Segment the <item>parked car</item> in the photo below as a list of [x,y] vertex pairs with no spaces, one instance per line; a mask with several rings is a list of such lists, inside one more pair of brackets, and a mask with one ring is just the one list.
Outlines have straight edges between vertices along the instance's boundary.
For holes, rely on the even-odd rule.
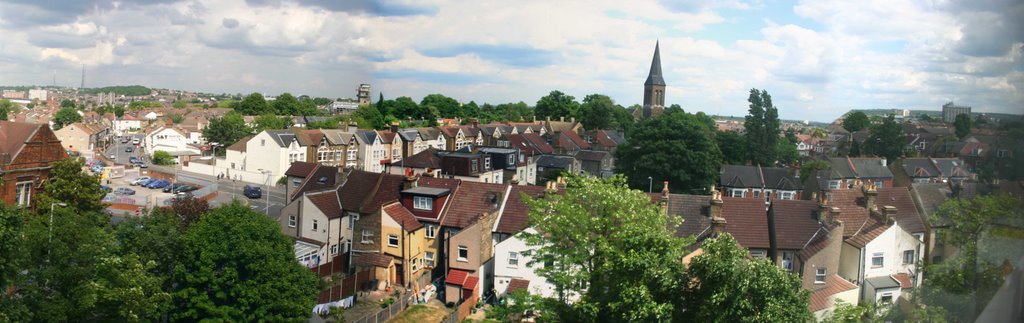
[[134,150],[133,146],[128,146],[127,148],[126,146],[125,152],[126,152],[130,153],[134,151]]
[[140,168],[148,168],[148,165],[144,163],[140,162],[138,163],[135,164],[135,165]]
[[132,142],[134,145],[138,145],[140,144],[140,140],[137,138],[136,138],[132,140]]
[[138,186],[144,187],[148,187],[148,185],[154,182],[160,180],[156,178],[150,178],[149,180],[143,181],[138,184]]
[[247,185],[244,188],[243,192],[244,196],[245,196],[251,199],[258,199],[262,197],[262,190],[259,186]]
[[130,156],[129,159],[129,163],[132,164],[136,164],[141,162],[141,161],[138,157],[134,156]]
[[189,192],[180,192],[172,196],[171,200],[172,202],[176,201],[180,199],[183,199],[187,197],[195,197]]
[[110,154],[108,157],[111,159],[115,159],[115,161],[117,157],[116,154]]
[[104,185],[101,185],[101,188],[104,192],[109,193],[113,191],[113,189],[108,186]]
[[136,194],[135,190],[129,188],[123,187],[119,188],[117,188],[114,192],[115,194],[122,195],[134,195]]
[[123,138],[122,136],[121,143],[124,144],[128,143],[132,140],[127,136],[124,136]]
[[135,179],[129,183],[130,185],[135,186],[139,185],[144,182],[151,180],[152,178],[148,176],[143,176]]
[[200,188],[192,185],[185,185],[177,190],[179,191],[177,192],[184,193],[189,193],[195,191],[199,189]]
[[161,189],[171,184],[169,181],[165,180],[158,180],[154,182],[147,185],[148,188],[155,189]]
[[180,191],[180,189],[189,185],[182,183],[175,183],[173,184],[168,186],[163,189],[163,192],[168,193],[175,193]]

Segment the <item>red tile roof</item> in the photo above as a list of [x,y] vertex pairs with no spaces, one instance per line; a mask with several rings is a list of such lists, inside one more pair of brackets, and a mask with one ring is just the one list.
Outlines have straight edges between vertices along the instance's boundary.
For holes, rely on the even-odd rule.
[[815,312],[827,309],[834,306],[834,295],[857,288],[857,286],[847,281],[835,274],[826,277],[825,287],[817,290],[813,292],[810,298],[809,306],[811,311]]
[[292,131],[296,134],[295,135],[298,140],[300,145],[305,146],[315,145],[319,145],[324,135],[322,131],[318,129],[302,130],[297,130]]
[[400,203],[396,201],[383,207],[383,211],[387,213],[390,217],[400,224],[404,230],[411,232],[419,229],[423,227],[423,224],[418,221],[413,214]]
[[510,234],[515,234],[526,228],[528,223],[528,214],[529,210],[522,196],[524,194],[535,198],[544,196],[545,191],[544,187],[540,186],[526,185],[514,185],[507,200],[497,226],[495,232]]
[[546,140],[537,133],[525,133],[519,135],[529,142],[540,152],[544,154],[551,154],[554,150],[552,146],[548,144]]
[[[869,211],[864,206],[864,193],[858,189],[852,189],[850,190],[834,190],[829,193],[829,206],[840,208],[839,220],[843,222],[844,232],[843,234],[845,241],[856,247],[862,247],[888,229],[892,225],[882,221],[878,218],[870,215]],[[882,205],[878,203],[876,197],[876,205]]]
[[818,231],[821,226],[817,220],[818,203],[816,201],[798,200],[774,200],[771,205],[775,215],[775,222],[777,242],[778,248],[797,250],[802,249],[808,242]]
[[590,149],[591,145],[581,138],[577,133],[570,131],[564,131],[559,134],[570,141],[574,144],[582,149]]
[[324,192],[320,192],[308,194],[306,195],[310,200],[314,206],[327,216],[328,219],[340,218],[343,214],[340,205],[336,191],[328,191]]
[[393,143],[394,139],[394,138],[396,134],[388,130],[384,130],[382,131],[376,131],[378,132],[378,136],[380,136],[383,143],[388,144],[389,144]]
[[599,145],[606,147],[613,147],[617,146],[617,143],[609,137],[605,130],[599,130],[596,135],[594,139],[596,140]]
[[459,285],[463,285],[466,281],[467,277],[470,276],[468,272],[456,269],[451,269],[449,272],[445,281],[446,284]]
[[897,213],[893,217],[898,225],[902,228],[911,233],[925,232],[925,223],[919,212],[907,187],[892,187],[879,189],[876,205],[881,206],[892,206],[897,208]]
[[464,289],[475,290],[476,287],[479,280],[479,277],[475,276],[468,276],[465,281],[466,282],[462,285]]
[[302,177],[304,178],[311,174],[315,168],[319,164],[297,161],[292,163],[285,173],[286,176]]
[[242,138],[238,140],[238,141],[227,147],[227,150],[232,150],[242,152],[246,152],[247,146],[247,142],[254,137],[253,135],[249,135]]
[[9,154],[11,161],[15,159],[27,140],[34,135],[42,125],[36,124],[4,121],[0,121],[0,153]]
[[898,273],[891,276],[895,280],[900,283],[900,288],[903,289],[911,288],[913,287],[913,283],[909,274],[905,273]]
[[727,221],[725,227],[725,231],[733,235],[739,244],[748,248],[766,248],[769,244],[767,226],[767,217],[766,206],[763,200],[759,199],[723,197],[722,215]]
[[354,257],[352,262],[357,265],[372,266],[384,268],[389,268],[392,262],[393,258],[391,255],[371,253],[366,253]]
[[464,228],[476,222],[482,214],[497,210],[504,197],[506,186],[501,184],[475,182],[463,181],[451,196],[448,209],[445,214],[441,224],[445,226],[457,228]]
[[508,287],[507,285],[506,293],[510,293],[519,290],[528,290],[529,285],[530,281],[523,279],[514,278],[510,280]]

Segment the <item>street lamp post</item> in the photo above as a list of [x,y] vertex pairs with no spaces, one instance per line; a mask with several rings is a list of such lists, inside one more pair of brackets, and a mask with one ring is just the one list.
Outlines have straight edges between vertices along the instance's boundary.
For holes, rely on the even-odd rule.
[[649,176],[648,178],[649,180],[649,193],[651,193],[653,188],[652,183],[653,185],[653,181],[652,177]]
[[265,183],[265,188],[267,199],[266,198],[265,213],[268,217],[269,215],[269,210],[270,204],[269,197],[270,199],[269,183],[271,174],[270,170],[267,170],[259,169],[260,172],[266,175]]

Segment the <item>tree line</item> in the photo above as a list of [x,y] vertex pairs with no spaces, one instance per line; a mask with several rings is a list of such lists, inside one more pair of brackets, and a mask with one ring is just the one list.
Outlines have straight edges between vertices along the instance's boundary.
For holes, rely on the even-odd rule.
[[147,322],[158,321],[189,322],[203,320],[236,321],[305,321],[315,303],[320,286],[315,274],[295,261],[290,240],[281,234],[276,222],[237,202],[213,209],[204,201],[193,198],[178,199],[170,208],[157,208],[144,217],[130,217],[113,225],[104,205],[99,178],[82,172],[83,162],[73,159],[67,159],[53,164],[52,177],[33,199],[34,209],[0,204],[0,284],[6,292],[0,294],[0,321],[27,322],[81,321],[122,322]]

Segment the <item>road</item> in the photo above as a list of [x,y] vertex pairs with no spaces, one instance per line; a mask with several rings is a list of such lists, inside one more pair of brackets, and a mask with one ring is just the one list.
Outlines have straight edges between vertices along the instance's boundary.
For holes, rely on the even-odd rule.
[[[251,199],[244,196],[244,185],[255,185],[245,182],[225,179],[219,180],[212,176],[191,173],[180,170],[180,165],[170,166],[151,165],[149,158],[142,153],[138,146],[131,145],[131,142],[124,144],[119,140],[104,153],[108,158],[114,154],[116,164],[127,164],[131,156],[142,158],[149,166],[150,170],[173,174],[177,174],[178,181],[189,183],[204,185],[208,183],[217,182],[218,186],[218,196],[210,202],[214,206],[219,206],[230,202],[235,199],[257,211],[267,214],[273,219],[277,219],[285,205],[286,195],[284,187],[278,186],[267,187],[260,185],[263,190],[263,197],[259,199]],[[129,134],[134,138],[143,139],[144,134]],[[127,146],[134,146],[134,150],[130,153],[124,151]],[[269,211],[267,206],[269,203]]]

